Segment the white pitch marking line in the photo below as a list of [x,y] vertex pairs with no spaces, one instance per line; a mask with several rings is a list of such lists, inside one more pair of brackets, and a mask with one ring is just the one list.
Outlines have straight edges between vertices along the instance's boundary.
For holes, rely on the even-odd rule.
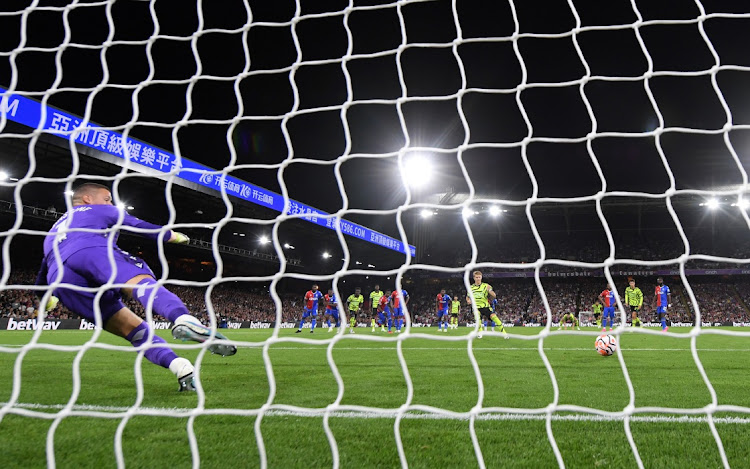
[[[631,415],[630,422],[653,423],[707,423],[707,417],[685,416],[647,416]],[[547,414],[525,414],[491,413],[477,415],[477,420],[496,421],[546,421]],[[357,411],[332,411],[329,415],[336,418],[356,418],[363,419],[386,418],[392,419],[397,417],[398,411],[385,410],[381,412]],[[565,415],[555,415],[550,416],[552,421],[595,422],[602,422],[623,421],[625,416],[607,416],[587,414]],[[277,410],[273,409],[263,413],[264,416],[288,416],[318,418],[323,417],[325,410],[317,409],[306,411]],[[469,420],[468,416],[451,417],[446,414],[432,413],[416,413],[412,411],[402,415],[406,419],[429,420]],[[111,412],[116,413],[129,411],[127,407],[88,405],[82,404],[72,406],[73,411]],[[172,416],[176,413],[188,413],[196,410],[192,408],[180,408],[140,407],[136,411],[141,410],[151,414],[162,413],[166,416]],[[67,406],[59,404],[16,403],[12,408],[35,410],[61,410]],[[750,417],[714,417],[713,422],[723,424],[750,424]],[[207,415],[231,415],[233,410],[242,411],[247,409],[205,409]]]
[[[627,352],[658,352],[662,351],[671,352],[680,352],[691,351],[691,348],[634,348],[620,347]],[[457,344],[457,347],[411,347],[405,344],[403,348],[405,351],[412,350],[426,350],[449,351],[462,350],[466,348],[466,344]],[[301,347],[271,345],[272,350],[319,350],[324,351],[328,347],[328,343],[317,346],[307,346]],[[538,347],[483,347],[473,346],[471,350],[499,350],[522,351],[538,351]],[[368,347],[352,347],[334,346],[334,350],[396,350],[396,346]],[[595,350],[593,346],[589,348],[561,347],[544,347],[544,351],[591,351]],[[697,352],[750,352],[750,348],[744,349],[712,349],[698,348]],[[0,347],[12,347],[21,348],[26,344],[0,344]],[[255,349],[261,350],[257,345],[244,347],[239,345],[240,348]]]

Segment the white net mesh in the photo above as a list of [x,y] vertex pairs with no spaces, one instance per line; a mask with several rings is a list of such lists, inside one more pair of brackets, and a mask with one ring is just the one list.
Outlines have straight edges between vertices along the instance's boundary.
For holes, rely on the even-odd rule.
[[[398,336],[346,335],[344,327],[331,339],[302,339],[277,328],[261,342],[237,342],[241,351],[260,348],[270,391],[260,408],[207,405],[207,388],[199,383],[195,408],[157,408],[144,406],[143,352],[134,363],[136,398],[131,407],[88,407],[80,404],[82,363],[93,351],[131,351],[130,347],[101,343],[99,329],[82,346],[44,344],[41,327],[22,347],[0,346],[0,351],[13,357],[12,388],[0,414],[52,420],[46,439],[47,466],[55,467],[57,430],[67,418],[87,417],[117,421],[114,450],[118,468],[128,464],[122,438],[132,419],[144,416],[185,418],[193,467],[202,464],[196,421],[205,416],[255,417],[253,430],[261,468],[269,465],[263,425],[266,416],[321,416],[334,468],[342,464],[340,444],[330,423],[336,417],[391,418],[400,465],[422,464],[407,457],[401,428],[407,418],[435,418],[467,422],[477,465],[487,466],[475,423],[494,418],[544,420],[548,443],[560,468],[566,464],[553,431],[553,422],[573,418],[621,421],[637,467],[645,467],[630,426],[633,420],[652,413],[705,417],[724,467],[730,465],[713,416],[718,412],[750,412],[746,406],[721,405],[698,354],[697,339],[704,334],[748,337],[748,332],[701,328],[701,311],[685,270],[690,260],[746,265],[750,258],[695,253],[672,202],[676,197],[722,197],[743,208],[750,185],[731,133],[749,128],[736,122],[720,82],[720,73],[749,72],[748,66],[724,63],[706,25],[747,24],[750,12],[707,11],[702,1],[670,13],[651,10],[646,18],[638,1],[620,2],[610,15],[594,12],[593,2],[511,2],[488,15],[478,2],[342,2],[335,8],[299,2],[275,6],[238,2],[221,13],[200,1],[190,7],[160,2],[70,2],[63,6],[38,2],[0,14],[10,31],[5,36],[0,147],[22,139],[28,146],[28,171],[17,179],[0,181],[13,195],[14,222],[4,230],[2,287],[7,290],[29,287],[11,283],[11,241],[23,235],[43,236],[44,231],[23,229],[27,191],[64,184],[67,191],[82,180],[111,181],[114,193],[133,180],[162,178],[168,218],[165,229],[211,229],[210,247],[217,271],[207,282],[171,279],[167,253],[160,247],[161,284],[204,287],[210,326],[219,324],[211,300],[212,291],[228,280],[267,282],[279,325],[286,321],[278,285],[290,279],[331,283],[339,299],[348,297],[344,282],[349,276],[392,275],[397,289],[415,272],[462,275],[467,290],[474,269],[532,270],[547,325],[534,335],[511,334],[514,340],[535,342],[554,394],[548,405],[535,408],[485,406],[486,386],[475,353],[478,328],[466,335],[416,333],[408,305],[405,331]],[[560,389],[544,341],[559,334],[551,329],[554,312],[541,281],[549,266],[603,270],[607,282],[616,285],[612,270],[617,265],[642,269],[676,265],[696,319],[689,335],[667,334],[689,340],[693,360],[710,395],[711,404],[697,408],[639,407],[622,345],[617,355],[628,392],[628,405],[617,411],[560,403]],[[478,229],[467,214],[462,219],[470,254],[466,262],[445,266],[414,259],[410,244],[420,257],[424,233],[410,228],[414,214],[422,210],[464,211],[495,204],[524,211],[539,254],[530,262],[511,262],[480,247]],[[470,411],[462,412],[415,402],[414,369],[405,356],[404,343],[412,339],[464,343],[479,392]],[[394,343],[406,388],[406,400],[397,408],[344,404],[345,381],[333,352],[352,342],[365,349],[369,342]],[[659,260],[620,258],[603,202],[614,199],[663,202],[684,247],[680,256]],[[592,202],[609,246],[604,261],[550,258],[533,212],[538,207]],[[326,359],[336,383],[335,399],[321,407],[280,404],[272,348],[285,344],[327,346]],[[703,189],[680,186],[664,142],[673,135],[714,136],[720,139],[735,175]],[[54,409],[20,401],[23,365],[37,349],[73,353],[73,390],[67,403]],[[232,231],[238,222],[270,228],[278,269],[271,273],[244,275],[225,274],[220,230]],[[344,263],[327,272],[292,268],[298,260],[284,247],[283,228],[296,218],[334,229]],[[646,139],[669,183],[664,187],[611,184],[612,172],[630,171],[611,162],[620,155],[598,142]],[[682,118],[671,104],[667,112],[653,91],[655,79],[708,80],[714,101],[711,120]],[[419,153],[450,164],[466,193],[461,201],[434,202],[412,186],[407,166]],[[182,222],[173,194],[176,185],[219,192],[227,213],[210,222]],[[517,151],[517,169],[528,176],[530,191],[522,197],[504,197],[495,180],[477,190],[477,181],[488,182],[481,172],[503,171],[504,151]],[[665,36],[645,37],[658,28],[688,28],[695,37],[685,43],[681,57],[700,56],[698,67],[669,68],[670,53],[652,44]],[[360,268],[351,252],[356,246],[355,237],[405,255],[390,269]],[[261,146],[260,140],[241,130],[247,124],[272,126],[284,154],[272,151],[255,161],[241,156],[242,145]],[[34,170],[49,145],[63,140],[72,159],[68,173],[40,175]],[[403,202],[373,201],[363,185],[379,185],[380,163],[392,164],[387,175],[406,190]],[[616,99],[596,87],[621,85],[626,101],[635,86],[646,95],[639,118],[618,115]],[[310,213],[317,203],[300,171],[319,177],[340,195],[341,206]],[[606,46],[596,46],[595,34],[626,34],[638,44],[621,59]],[[584,187],[572,196],[546,191],[539,178],[571,177],[571,167],[591,163],[564,186]],[[120,163],[123,169],[113,175],[80,171],[82,158]],[[236,196],[276,211],[272,215],[234,214]],[[433,143],[419,134],[430,126],[433,111],[443,123],[444,140]],[[194,155],[202,138],[223,149],[220,157]],[[355,230],[369,226],[379,219],[394,238]],[[173,346],[178,351],[200,348],[195,364],[201,370],[206,344]],[[266,184],[242,185],[252,171],[266,175]],[[28,63],[36,52],[48,57],[36,72]],[[331,120],[341,126],[336,140],[323,130]],[[571,146],[578,148],[578,159],[555,159]],[[551,145],[544,164],[532,147]],[[618,300],[618,321],[628,321],[623,304]],[[174,8],[187,10],[184,21],[173,17]],[[23,113],[37,100],[40,115]],[[750,227],[747,211],[738,210],[746,227]],[[186,75],[179,62],[195,63]],[[654,49],[667,69],[655,65]],[[569,50],[554,57],[562,41]],[[566,334],[597,336],[593,330]],[[709,107],[701,97],[698,114]],[[205,82],[222,85],[207,92]],[[392,119],[378,120],[382,108]],[[19,131],[14,122],[34,129]],[[283,198],[272,198],[275,185]],[[553,56],[538,54],[548,46]],[[478,160],[483,150],[493,157]],[[643,328],[641,334],[662,334]]]

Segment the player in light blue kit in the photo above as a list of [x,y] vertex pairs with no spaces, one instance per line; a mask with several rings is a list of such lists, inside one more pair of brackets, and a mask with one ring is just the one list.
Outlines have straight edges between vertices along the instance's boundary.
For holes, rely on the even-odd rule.
[[[152,240],[183,244],[189,243],[189,238],[183,234],[143,221],[112,205],[112,197],[108,187],[99,184],[85,183],[75,189],[72,196],[73,208],[62,216],[52,227],[44,242],[44,258],[37,280],[37,285],[49,285],[59,280],[61,284],[51,293],[67,307],[90,322],[94,322],[109,332],[124,338],[137,348],[145,344],[164,344],[165,340],[154,334],[148,324],[123,304],[121,294],[133,297],[147,309],[151,304],[153,312],[164,317],[173,323],[172,335],[176,339],[206,342],[211,338],[212,330],[202,325],[199,320],[191,315],[182,300],[162,286],[158,286],[153,273],[145,261],[122,250],[116,244],[120,232],[111,230],[121,219],[121,226],[150,230],[137,233]],[[193,365],[187,359],[179,357],[167,346],[147,348],[144,353],[146,359],[171,371],[178,377],[179,391],[194,391]],[[226,356],[236,354],[236,347],[226,343],[226,337],[213,331],[214,338],[223,340],[207,346],[209,351]],[[98,296],[96,289],[108,283],[125,285],[107,289]],[[89,291],[77,290],[69,287],[86,287]]]
[[659,277],[657,280],[657,284],[655,288],[655,293],[652,305],[656,310],[657,315],[662,327],[662,332],[666,332],[668,328],[666,320],[667,308],[672,306],[671,301],[671,292],[668,286],[663,284],[663,278]]
[[440,293],[436,296],[436,311],[438,318],[439,332],[447,332],[448,328],[449,311],[451,302],[452,300],[450,296],[446,294],[445,289],[441,289]]

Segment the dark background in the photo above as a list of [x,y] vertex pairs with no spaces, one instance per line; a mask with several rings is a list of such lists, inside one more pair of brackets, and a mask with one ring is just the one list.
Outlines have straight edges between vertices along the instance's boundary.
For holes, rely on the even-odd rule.
[[[379,1],[334,1],[303,1],[299,12],[292,0],[203,2],[200,11],[188,1],[157,1],[119,1],[105,7],[84,2],[66,11],[63,2],[42,2],[35,11],[24,10],[28,2],[3,1],[0,7],[0,85],[112,128],[216,169],[232,166],[231,175],[280,193],[282,180],[291,198],[330,212],[347,209],[394,210],[386,214],[346,214],[345,218],[399,238],[399,216],[421,263],[463,267],[469,243],[459,204],[471,190],[479,200],[469,224],[484,261],[517,262],[512,245],[536,246],[525,206],[530,197],[553,198],[534,202],[528,214],[548,246],[546,257],[569,257],[579,242],[607,246],[606,233],[593,201],[570,199],[604,193],[601,210],[615,237],[631,244],[655,238],[685,250],[665,199],[646,196],[678,190],[671,201],[687,234],[705,254],[726,255],[722,248],[745,243],[750,232],[733,195],[719,195],[722,207],[710,213],[700,204],[713,195],[705,191],[747,190],[750,103],[748,99],[750,18],[719,14],[750,13],[749,2],[702,1],[703,13],[693,1],[636,1],[636,11],[629,0],[574,0],[575,13],[565,0],[527,0],[512,3],[458,0],[456,13],[448,0],[397,5]],[[2,182],[0,200],[63,211],[65,182],[79,183],[93,176],[108,184],[117,176],[116,198],[135,207],[130,213],[158,224],[170,222],[170,208],[163,192],[172,192],[175,219],[195,238],[279,254],[285,250],[256,242],[277,224],[279,242],[296,246],[285,253],[303,261],[288,271],[315,276],[335,273],[345,250],[352,252],[351,268],[396,269],[405,262],[405,256],[347,237],[344,247],[331,231],[298,220],[274,221],[277,213],[233,199],[229,208],[223,201],[72,152],[64,140],[38,138],[28,129],[8,122],[0,131],[0,169],[23,182]],[[14,264],[38,262],[41,234],[51,222],[7,212],[0,217],[5,256]],[[446,204],[433,218],[420,219],[421,205],[394,212],[406,202],[407,191],[398,169],[398,154],[406,161],[418,154],[433,165],[434,173],[411,201]],[[188,277],[212,278],[218,269],[212,252],[169,246],[168,255]],[[223,255],[227,275],[272,275],[279,265]],[[158,264],[155,246],[123,237],[123,242]],[[492,204],[509,210],[496,220],[486,212]],[[638,192],[626,199],[613,191]]]

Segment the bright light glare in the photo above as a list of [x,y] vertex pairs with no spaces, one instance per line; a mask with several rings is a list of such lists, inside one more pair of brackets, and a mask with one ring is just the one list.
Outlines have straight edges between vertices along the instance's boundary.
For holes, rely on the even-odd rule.
[[287,243],[286,243],[282,246],[287,249],[292,249],[292,250],[296,248],[294,246]]
[[718,200],[714,198],[711,198],[713,199],[709,199],[706,203],[706,205],[710,210],[714,210],[718,208],[719,206],[720,205]]
[[494,217],[495,216],[499,216],[502,212],[502,210],[497,206],[491,206],[489,210],[490,215]]
[[120,202],[116,204],[117,207],[122,210],[123,209],[125,209],[125,204],[121,202]]
[[743,210],[750,208],[750,200],[746,199],[742,199],[739,203],[732,203],[732,206],[736,206]]
[[135,208],[134,206],[128,205],[127,208],[127,210],[134,210]]
[[271,241],[270,240],[267,236],[263,235],[259,237],[259,240],[260,244],[267,244]]
[[462,212],[463,217],[468,218],[474,215],[478,214],[479,213],[469,208],[464,208]]
[[74,191],[72,190],[68,190],[63,193],[68,196],[72,196],[74,195]]
[[331,256],[331,254],[327,252],[324,252],[322,255],[323,258],[326,259],[330,258]]
[[404,163],[404,176],[408,184],[414,187],[419,187],[423,186],[429,182],[432,176],[432,167],[427,158],[422,155],[413,155],[415,156],[408,157]]
[[0,181],[4,181],[8,179],[9,178],[9,174],[8,173],[4,171],[0,171]]
[[420,212],[420,216],[423,218],[428,218],[432,216],[433,214],[434,213],[430,210],[428,209],[424,209]]

